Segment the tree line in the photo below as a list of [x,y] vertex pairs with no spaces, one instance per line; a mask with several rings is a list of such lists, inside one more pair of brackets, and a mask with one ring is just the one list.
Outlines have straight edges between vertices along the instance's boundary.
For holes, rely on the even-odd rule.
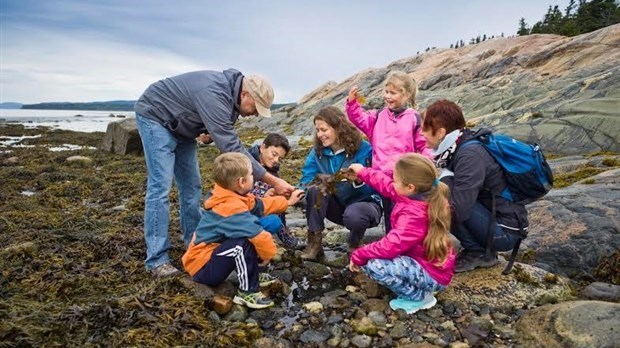
[[616,0],[593,0],[589,1],[583,0],[576,1],[572,0],[562,12],[557,5],[553,6],[549,6],[547,11],[542,20],[537,22],[530,28],[523,17],[520,19],[517,32],[519,36],[542,33],[557,34],[567,36],[574,36],[594,31],[613,24],[620,23],[620,6]]

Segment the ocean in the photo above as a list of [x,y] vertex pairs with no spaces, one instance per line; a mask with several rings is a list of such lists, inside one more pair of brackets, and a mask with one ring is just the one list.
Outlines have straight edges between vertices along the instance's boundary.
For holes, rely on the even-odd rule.
[[86,132],[105,132],[107,128],[108,123],[121,120],[125,117],[135,117],[134,111],[98,111],[76,110],[46,110],[24,109],[0,109],[0,123],[15,123],[22,124],[28,127],[46,126],[58,129]]

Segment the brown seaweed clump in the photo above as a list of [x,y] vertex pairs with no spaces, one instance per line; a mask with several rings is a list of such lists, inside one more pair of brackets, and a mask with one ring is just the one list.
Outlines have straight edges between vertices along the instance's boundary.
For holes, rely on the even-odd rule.
[[[209,309],[204,300],[195,297],[178,279],[158,280],[149,277],[144,270],[145,249],[143,235],[143,217],[146,170],[143,156],[123,156],[93,149],[53,152],[43,145],[59,145],[67,143],[88,146],[99,146],[104,133],[84,133],[44,129],[29,129],[16,125],[0,126],[0,137],[42,134],[40,138],[30,138],[21,143],[35,147],[4,147],[0,153],[0,180],[3,184],[0,193],[0,334],[0,347],[39,346],[168,346],[183,345],[222,346],[248,346],[263,333],[257,326],[209,319]],[[171,196],[171,258],[179,261],[185,248],[179,238],[175,238],[174,232],[180,234],[176,188]],[[199,152],[204,188],[210,187],[210,164],[217,153],[216,149],[206,148]],[[92,159],[92,165],[71,165],[66,159],[74,154]]]
[[315,178],[307,186],[307,188],[312,188],[314,187],[318,189],[318,198],[314,208],[320,209],[322,200],[325,197],[329,195],[333,195],[337,193],[337,184],[343,181],[347,181],[351,182],[356,180],[355,174],[352,170],[348,169],[340,169],[337,173],[333,174],[317,174]]

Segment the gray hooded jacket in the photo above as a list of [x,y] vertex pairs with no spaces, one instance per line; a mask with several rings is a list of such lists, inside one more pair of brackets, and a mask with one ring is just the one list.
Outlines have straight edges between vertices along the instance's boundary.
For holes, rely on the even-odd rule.
[[142,116],[157,121],[179,138],[193,139],[202,133],[208,133],[221,152],[240,152],[249,157],[252,163],[253,174],[256,179],[262,178],[267,171],[251,156],[242,144],[234,127],[239,115],[239,101],[242,84],[243,74],[235,69],[228,69],[222,72],[216,71],[195,71],[163,79],[150,85],[135,104],[135,111]]

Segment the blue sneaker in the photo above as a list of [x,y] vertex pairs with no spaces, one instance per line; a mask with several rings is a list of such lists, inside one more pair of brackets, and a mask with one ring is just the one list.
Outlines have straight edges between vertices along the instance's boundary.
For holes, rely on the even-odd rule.
[[428,293],[421,301],[417,301],[410,299],[399,297],[390,301],[389,303],[391,308],[394,310],[402,309],[408,314],[413,314],[420,310],[432,308],[437,302],[435,297],[432,293]]

